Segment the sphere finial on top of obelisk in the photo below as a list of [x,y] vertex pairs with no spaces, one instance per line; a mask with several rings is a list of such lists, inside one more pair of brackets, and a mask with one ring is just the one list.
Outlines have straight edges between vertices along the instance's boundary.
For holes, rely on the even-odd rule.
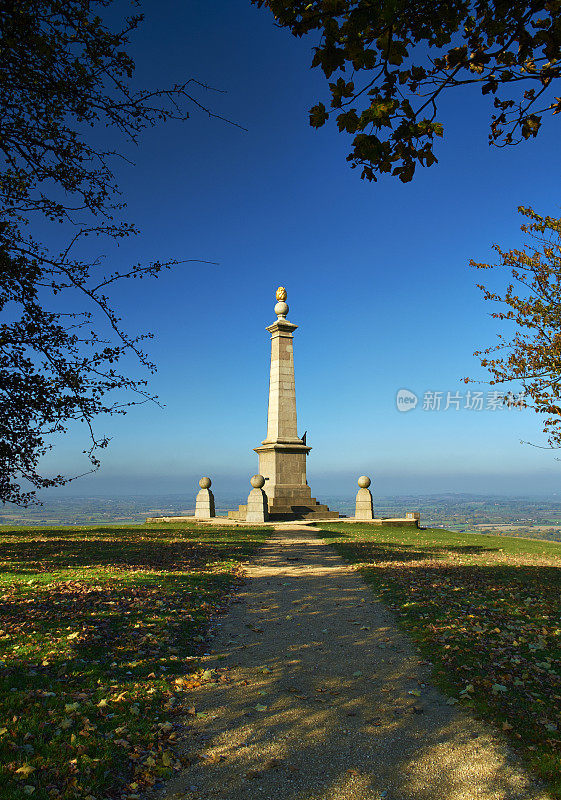
[[279,319],[286,319],[286,316],[289,310],[289,308],[286,302],[287,296],[287,292],[284,287],[280,286],[276,292],[276,296],[277,302],[274,308],[276,314]]

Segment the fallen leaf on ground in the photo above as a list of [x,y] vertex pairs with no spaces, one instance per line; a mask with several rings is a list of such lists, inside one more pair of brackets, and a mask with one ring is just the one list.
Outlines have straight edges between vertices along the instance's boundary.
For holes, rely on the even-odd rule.
[[15,774],[19,780],[26,778],[35,771],[35,768],[27,764],[25,764],[19,768],[15,772]]

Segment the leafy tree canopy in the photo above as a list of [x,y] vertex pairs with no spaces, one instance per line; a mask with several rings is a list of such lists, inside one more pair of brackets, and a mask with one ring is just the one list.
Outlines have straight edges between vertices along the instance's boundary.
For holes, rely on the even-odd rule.
[[310,111],[310,124],[318,129],[333,115],[340,131],[353,135],[352,148],[347,158],[353,167],[362,167],[362,178],[376,181],[378,173],[391,173],[405,182],[411,181],[417,165],[430,166],[437,161],[434,151],[434,137],[443,135],[443,125],[438,116],[439,101],[445,91],[471,84],[479,84],[482,93],[493,97],[494,112],[490,121],[489,143],[505,147],[537,135],[544,114],[557,114],[561,109],[561,97],[554,97],[554,83],[561,73],[561,3],[524,0],[305,0],[251,0],[254,4],[270,8],[279,26],[289,28],[297,38],[309,33],[319,33],[319,43],[314,48],[312,67],[319,67],[329,81],[330,107],[319,101]]
[[[117,361],[130,352],[150,371],[154,368],[141,348],[143,337],[127,333],[110,303],[109,292],[117,280],[154,275],[173,262],[132,265],[124,270],[102,270],[102,262],[84,260],[83,240],[90,235],[118,240],[136,233],[135,227],[120,217],[122,205],[113,168],[119,152],[103,145],[107,141],[136,144],[144,128],[172,119],[187,119],[187,105],[202,107],[192,92],[198,84],[192,80],[163,89],[150,90],[134,86],[134,62],[124,49],[143,16],[135,14],[113,29],[103,19],[111,0],[0,0],[0,308],[4,317],[0,327],[0,500],[27,504],[38,488],[66,482],[64,475],[45,477],[39,473],[39,460],[49,448],[52,434],[63,433],[73,421],[84,422],[91,434],[89,454],[93,467],[99,463],[95,452],[107,445],[107,438],[94,434],[93,421],[98,414],[122,413],[129,404],[152,399],[144,381],[132,380],[117,369]],[[44,244],[50,222],[61,244],[53,249]],[[48,232],[49,241],[56,240],[52,230]]]
[[502,307],[491,316],[513,326],[513,336],[499,334],[497,345],[474,354],[480,357],[481,363],[491,374],[491,384],[503,384],[513,381],[523,385],[525,390],[525,404],[545,417],[544,428],[550,447],[561,447],[561,219],[542,217],[530,208],[519,207],[519,212],[529,219],[529,223],[520,227],[527,236],[527,245],[522,249],[503,250],[497,245],[493,246],[499,256],[499,262],[493,265],[471,261],[471,265],[481,269],[506,268],[510,271],[512,280],[504,293],[494,292],[478,283],[486,298]]

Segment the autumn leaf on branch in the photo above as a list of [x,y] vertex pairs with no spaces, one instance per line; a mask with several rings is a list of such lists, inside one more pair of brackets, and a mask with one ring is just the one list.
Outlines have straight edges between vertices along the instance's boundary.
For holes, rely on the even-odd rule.
[[557,448],[561,446],[561,219],[537,214],[532,208],[519,207],[519,212],[531,221],[520,226],[527,237],[527,245],[522,249],[504,250],[497,245],[493,246],[499,257],[498,264],[477,263],[473,260],[469,263],[479,269],[505,268],[510,271],[511,281],[503,293],[491,291],[482,284],[478,284],[486,299],[498,305],[498,310],[491,315],[514,330],[511,336],[499,333],[497,344],[475,353],[491,376],[491,384],[507,384],[514,381],[525,387],[524,403],[545,418],[543,430],[547,437],[548,446]]

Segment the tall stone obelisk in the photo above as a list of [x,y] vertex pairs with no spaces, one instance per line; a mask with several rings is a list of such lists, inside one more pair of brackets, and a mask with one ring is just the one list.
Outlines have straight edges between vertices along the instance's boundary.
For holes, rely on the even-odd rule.
[[271,333],[271,355],[267,435],[261,446],[254,449],[259,455],[259,472],[265,479],[264,490],[268,499],[270,517],[299,517],[330,518],[338,515],[330,512],[327,506],[319,504],[312,496],[306,477],[306,458],[311,449],[297,434],[297,423],[293,347],[293,333],[298,327],[286,319],[289,308],[286,302],[287,294],[284,287],[279,287],[276,293],[277,304],[274,309],[278,320],[266,328]]

